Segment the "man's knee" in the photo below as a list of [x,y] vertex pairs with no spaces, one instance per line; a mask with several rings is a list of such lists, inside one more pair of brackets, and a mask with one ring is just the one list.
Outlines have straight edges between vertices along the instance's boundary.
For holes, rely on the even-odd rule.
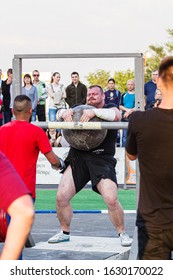
[[61,185],[57,192],[57,198],[56,196],[57,206],[62,207],[66,207],[70,202],[70,201],[75,194],[75,190],[72,186],[68,185],[68,188],[64,185],[61,182]]
[[68,204],[69,200],[67,197],[66,193],[64,192],[58,191],[57,194],[56,202],[57,200],[57,206],[62,207],[66,206]]
[[119,202],[116,194],[112,195],[109,195],[105,197],[103,197],[105,201],[105,202],[110,210],[116,210],[119,206]]

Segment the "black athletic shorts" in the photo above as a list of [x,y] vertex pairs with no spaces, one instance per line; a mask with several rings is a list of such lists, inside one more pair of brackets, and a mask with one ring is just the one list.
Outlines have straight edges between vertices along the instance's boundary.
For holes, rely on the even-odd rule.
[[117,162],[114,156],[108,154],[104,154],[101,152],[97,154],[91,151],[83,151],[72,148],[71,147],[68,155],[65,161],[66,166],[70,165],[72,169],[72,173],[75,185],[76,191],[76,193],[80,191],[89,181],[91,181],[92,187],[93,190],[99,193],[96,187],[96,186],[102,178],[103,179],[110,179],[117,184],[117,180],[116,176],[115,167]]

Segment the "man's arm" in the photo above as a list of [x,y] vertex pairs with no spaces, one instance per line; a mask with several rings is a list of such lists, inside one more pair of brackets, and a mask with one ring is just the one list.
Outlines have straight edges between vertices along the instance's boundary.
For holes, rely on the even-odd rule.
[[3,249],[0,258],[0,260],[17,260],[19,257],[21,253],[26,241],[34,220],[34,208],[32,200],[30,196],[31,195],[25,195],[13,201],[9,207],[8,207],[7,211],[11,218],[10,223],[7,230],[7,233]]
[[66,93],[66,97],[65,100],[68,105],[70,105],[70,86],[71,85],[67,86],[66,90],[65,88]]
[[118,108],[114,107],[108,109],[110,110],[114,110],[115,112],[115,117],[113,121],[117,122],[116,121],[118,122],[121,121],[122,116],[121,112]]
[[81,117],[80,121],[83,122],[87,122],[91,119],[96,116],[97,117],[101,119],[106,121],[110,121],[114,122],[122,120],[121,119],[121,112],[115,107],[112,107],[108,108],[101,108],[89,109],[83,110],[83,115]]
[[52,149],[51,151],[45,154],[44,154],[47,159],[50,163],[52,167],[52,168],[57,170],[59,169],[63,169],[65,166],[64,161],[56,155],[53,151]]
[[121,105],[120,104],[119,109],[125,112],[123,116],[123,118],[128,118],[135,110],[135,108],[127,108]]
[[32,109],[35,109],[37,105],[38,101],[38,91],[36,87],[34,85],[34,100],[32,105]]
[[[80,119],[81,122],[87,122],[91,119],[96,116],[104,120],[109,121],[120,121],[121,119],[121,114],[120,110],[115,107],[111,107],[109,108],[103,108],[87,109],[83,110],[83,114]],[[72,109],[62,109],[57,111],[57,119],[59,122],[62,118],[65,121],[69,122],[73,121],[72,117],[74,112],[73,111]]]
[[62,97],[60,97],[66,99],[67,96],[66,91],[64,85],[62,85]]
[[67,122],[71,122],[73,121],[72,117],[74,112],[73,111],[71,108],[69,109],[62,109],[58,110],[58,111],[56,115],[57,121],[62,121],[62,119]]
[[122,105],[121,106],[120,104],[119,109],[124,111],[127,112],[130,110]]
[[126,150],[126,154],[130,161],[131,160],[132,161],[137,159],[137,155],[135,155],[129,154]]
[[144,85],[144,107],[146,110],[147,98],[147,87],[148,83],[147,83],[145,84]]
[[129,159],[130,160],[135,160],[138,156],[137,142],[135,130],[134,118],[135,116],[138,112],[137,112],[133,114],[132,115],[129,122],[127,132],[127,136],[126,143],[125,147],[127,156]]
[[86,104],[87,91],[87,87],[84,85],[83,84],[82,95],[82,104]]

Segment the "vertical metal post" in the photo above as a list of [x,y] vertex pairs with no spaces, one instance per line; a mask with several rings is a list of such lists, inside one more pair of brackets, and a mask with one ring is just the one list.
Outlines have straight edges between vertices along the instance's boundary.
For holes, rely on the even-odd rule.
[[14,99],[17,95],[21,94],[22,82],[22,59],[20,58],[14,58],[12,62],[13,68],[13,84],[12,97],[13,101]]
[[140,58],[135,58],[135,94],[136,92],[135,99],[135,104],[136,110],[144,110],[144,60],[142,55]]
[[[141,57],[135,57],[134,61],[135,65],[134,64],[135,74],[135,106],[136,110],[140,110],[140,111],[144,110],[144,61],[143,56],[141,53]],[[136,183],[137,201],[138,203],[139,187],[139,181],[140,179],[138,162],[136,159]],[[125,159],[125,179],[126,179],[127,170],[126,161]],[[124,189],[127,189],[126,182],[126,180],[125,180],[124,185]]]
[[[140,111],[144,110],[144,60],[142,55],[141,58],[135,58],[135,94],[136,92],[135,99],[135,106],[136,110],[140,110]],[[137,203],[138,203],[139,192],[140,176],[139,172],[139,168],[138,159],[136,162],[136,181]]]
[[[135,58],[135,94],[136,92],[135,99],[135,106],[136,110],[144,110],[144,61],[143,56],[140,58]],[[129,258],[130,260],[134,260],[138,259],[138,246],[137,237],[138,239],[137,232],[137,227],[135,227],[133,238],[133,242],[130,253]],[[136,210],[138,206],[139,195],[140,183],[140,179],[139,164],[137,159],[136,162]]]

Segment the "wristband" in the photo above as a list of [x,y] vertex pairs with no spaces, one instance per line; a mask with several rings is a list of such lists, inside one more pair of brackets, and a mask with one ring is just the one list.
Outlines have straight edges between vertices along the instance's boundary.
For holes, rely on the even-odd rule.
[[60,170],[64,169],[66,167],[65,164],[64,160],[63,159],[59,157],[60,163]]
[[61,170],[65,169],[66,165],[65,167],[65,162],[63,161],[64,160],[59,157],[60,164],[57,168],[57,165],[51,165],[52,169],[57,170]]

